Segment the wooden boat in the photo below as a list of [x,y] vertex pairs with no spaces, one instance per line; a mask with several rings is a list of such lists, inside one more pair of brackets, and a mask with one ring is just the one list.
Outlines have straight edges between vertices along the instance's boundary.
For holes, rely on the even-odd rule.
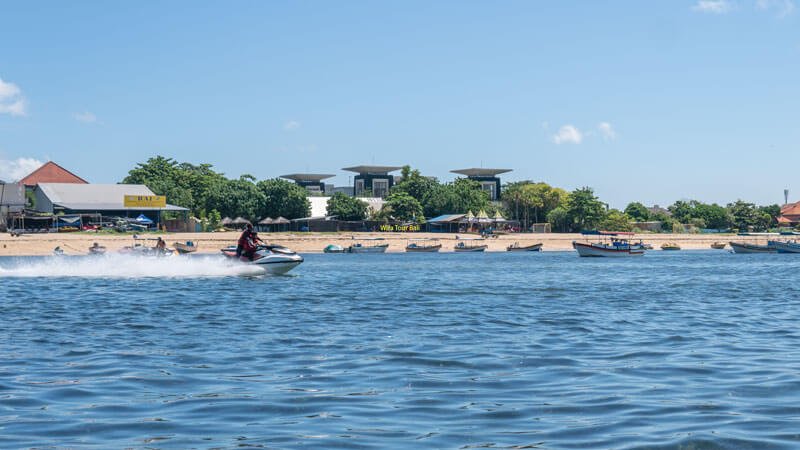
[[761,245],[746,243],[729,242],[729,244],[735,253],[743,254],[752,253],[776,253],[777,250],[766,245]]
[[416,239],[412,240],[409,240],[406,249],[405,247],[406,252],[438,252],[442,246],[438,239]]
[[779,253],[800,253],[800,244],[796,241],[787,241],[783,242],[779,241],[768,241],[768,247],[773,249]]
[[389,244],[379,244],[374,241],[383,241],[383,238],[374,238],[370,239],[358,239],[364,242],[357,242],[353,244],[349,247],[349,253],[384,253],[388,248]]
[[661,245],[661,249],[664,250],[679,250],[682,248],[676,243],[673,242],[669,243],[665,243]]
[[581,243],[573,241],[573,247],[578,253],[580,257],[618,257],[643,256],[646,251],[642,243],[631,243],[626,239],[622,239],[612,238],[610,242],[606,243]]
[[345,253],[347,249],[339,245],[331,244],[327,246],[323,249],[324,254],[325,253]]
[[174,242],[174,249],[180,254],[185,254],[192,253],[196,252],[198,247],[191,241],[184,242],[186,243],[178,242]]
[[488,247],[488,245],[484,244],[482,239],[461,239],[454,247],[454,252],[484,252]]
[[505,249],[508,251],[540,251],[544,243],[538,243],[526,246],[520,246],[518,242],[514,242],[516,243],[510,245]]
[[723,242],[715,242],[711,244],[711,248],[714,249],[723,249],[725,248],[727,244]]

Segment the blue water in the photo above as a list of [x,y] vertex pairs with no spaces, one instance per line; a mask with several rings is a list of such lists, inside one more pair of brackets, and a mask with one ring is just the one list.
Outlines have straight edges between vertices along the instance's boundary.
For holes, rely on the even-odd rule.
[[266,277],[219,267],[218,259],[203,257],[152,263],[119,259],[55,258],[0,259],[2,327],[0,331],[0,447],[236,448],[240,447],[409,448],[535,447],[540,448],[800,448],[800,340],[797,286],[800,258],[789,255],[735,255],[720,251],[684,251],[627,259],[580,259],[573,253],[310,255],[290,276]]

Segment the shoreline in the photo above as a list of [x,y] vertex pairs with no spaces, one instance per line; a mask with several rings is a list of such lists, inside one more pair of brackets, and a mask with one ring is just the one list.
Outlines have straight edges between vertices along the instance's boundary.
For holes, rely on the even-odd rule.
[[[404,252],[408,240],[430,238],[439,239],[442,246],[441,252],[453,252],[453,248],[458,241],[455,237],[466,238],[475,238],[479,236],[468,234],[444,233],[363,232],[353,233],[259,233],[259,237],[266,242],[285,246],[299,253],[321,253],[326,245],[335,244],[347,247],[352,244],[354,238],[383,238],[383,243],[389,243],[388,252]],[[132,235],[105,233],[42,233],[26,234],[16,237],[4,232],[0,237],[0,256],[27,256],[50,255],[57,246],[62,248],[67,255],[80,255],[88,253],[88,248],[95,242],[104,247],[111,253],[135,243]],[[517,241],[522,247],[541,242],[543,251],[573,251],[572,241],[591,242],[602,239],[598,236],[575,233],[520,233],[488,238],[484,241],[488,246],[487,251],[491,252],[506,251],[506,247]],[[661,244],[674,241],[684,250],[710,249],[713,242],[735,242],[766,243],[767,236],[710,235],[698,234],[636,234],[630,239],[644,242],[653,245],[655,251],[660,251]],[[196,254],[215,254],[225,247],[236,244],[240,232],[206,232],[202,233],[160,233],[156,234],[142,233],[140,237],[154,239],[161,236],[171,248],[175,242],[193,241],[198,247]],[[144,245],[155,245],[151,241]]]

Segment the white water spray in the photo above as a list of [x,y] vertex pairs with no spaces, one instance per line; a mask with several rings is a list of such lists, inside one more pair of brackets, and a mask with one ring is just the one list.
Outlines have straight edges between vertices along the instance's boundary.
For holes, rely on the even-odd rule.
[[69,257],[54,257],[38,258],[33,260],[21,259],[9,264],[4,264],[0,269],[0,278],[7,277],[70,277],[93,278],[138,278],[147,277],[170,278],[191,278],[245,276],[262,276],[269,273],[262,268],[252,265],[245,265],[224,260],[220,257],[214,256],[187,257],[177,256],[160,258],[113,254],[101,256]]

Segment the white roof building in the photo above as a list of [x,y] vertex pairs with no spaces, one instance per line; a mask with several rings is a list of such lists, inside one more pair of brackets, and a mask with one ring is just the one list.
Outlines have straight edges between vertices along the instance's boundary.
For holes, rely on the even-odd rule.
[[129,195],[151,196],[156,195],[144,185],[120,184],[85,184],[63,183],[38,183],[34,192],[36,202],[35,209],[39,211],[53,213],[57,209],[75,211],[91,211],[95,212],[108,211],[188,211],[184,208],[167,204],[165,208],[145,207],[124,207],[124,196]]

